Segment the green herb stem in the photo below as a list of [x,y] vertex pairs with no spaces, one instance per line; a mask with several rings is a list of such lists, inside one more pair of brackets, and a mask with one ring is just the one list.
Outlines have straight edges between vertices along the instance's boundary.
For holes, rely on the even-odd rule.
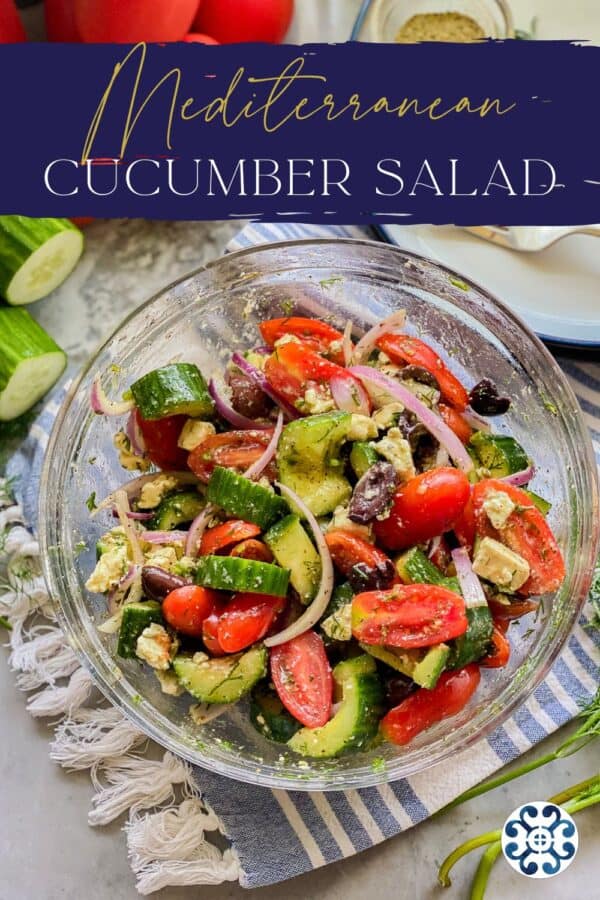
[[487,886],[491,871],[502,849],[501,841],[496,841],[494,844],[490,845],[481,858],[473,880],[471,889],[470,900],[483,900]]
[[500,840],[501,834],[501,830],[496,830],[478,836],[465,842],[458,847],[445,859],[440,867],[438,874],[438,880],[441,886],[448,887],[451,885],[450,872],[456,863],[463,857],[479,847],[494,843]]

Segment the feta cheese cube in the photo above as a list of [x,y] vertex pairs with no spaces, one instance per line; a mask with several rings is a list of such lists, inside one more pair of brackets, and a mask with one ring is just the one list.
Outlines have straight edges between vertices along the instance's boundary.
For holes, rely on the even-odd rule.
[[350,427],[347,438],[351,441],[366,441],[378,437],[378,430],[377,426],[373,420],[367,416],[356,414],[352,414]]
[[184,693],[184,689],[179,682],[175,673],[173,670],[161,670],[156,670],[156,675],[161,686],[162,692],[168,695],[177,697],[182,695]]
[[145,553],[145,564],[158,567],[171,572],[179,560],[175,547],[171,545],[158,547],[152,546],[151,550]]
[[145,456],[136,455],[132,452],[130,440],[123,431],[119,431],[114,435],[113,444],[118,453],[120,465],[125,469],[129,471],[133,471],[138,470],[143,472],[148,470],[151,465],[150,459]]
[[326,530],[329,531],[340,529],[354,534],[362,539],[372,543],[374,541],[371,525],[361,525],[351,520],[348,516],[348,506],[337,506],[334,511],[332,518]]
[[519,589],[529,579],[530,569],[528,562],[522,557],[495,539],[486,537],[481,540],[477,546],[473,562],[473,570],[481,577],[492,582],[501,588],[513,592]]
[[398,402],[390,402],[382,406],[372,414],[372,419],[378,429],[385,430],[394,426],[397,422],[397,418],[405,409],[402,403]]
[[191,452],[205,440],[216,433],[216,429],[212,423],[198,419],[188,418],[184,425],[178,439],[178,447]]
[[146,628],[138,638],[136,646],[136,653],[137,657],[147,662],[152,668],[165,671],[170,668],[171,660],[172,639],[164,627],[157,623],[153,623]]
[[350,602],[341,606],[321,623],[321,627],[325,634],[333,640],[342,641],[349,641],[352,637],[351,617],[352,607],[352,603]]
[[160,474],[154,479],[143,485],[138,502],[139,509],[154,509],[159,505],[164,496],[177,487],[179,482],[176,477],[166,474]]
[[490,490],[487,493],[483,506],[487,516],[494,528],[501,530],[505,525],[509,517],[516,508],[516,506],[507,493],[502,491]]
[[405,481],[415,476],[416,472],[409,443],[403,436],[401,432],[398,428],[391,428],[384,437],[373,445],[377,452],[393,465],[401,480]]

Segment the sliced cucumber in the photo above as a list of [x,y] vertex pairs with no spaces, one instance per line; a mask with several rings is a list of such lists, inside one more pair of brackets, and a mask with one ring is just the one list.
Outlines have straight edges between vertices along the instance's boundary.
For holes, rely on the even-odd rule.
[[281,566],[290,570],[290,583],[298,594],[302,603],[307,604],[313,600],[317,592],[321,579],[321,563],[319,555],[297,516],[289,515],[273,526],[264,536],[265,543],[269,546],[277,562]]
[[341,705],[334,717],[325,725],[314,729],[303,727],[288,741],[288,747],[301,755],[314,758],[322,758],[333,757],[361,750],[368,746],[376,735],[380,717],[383,711],[382,706],[383,694],[374,659],[367,655],[361,655],[339,663],[332,671],[336,692],[341,694]]
[[347,641],[352,640],[351,617],[352,601],[354,594],[352,586],[347,582],[335,587],[330,601],[320,622],[319,626],[324,636],[326,646],[332,642]]
[[380,460],[379,455],[370,442],[357,441],[353,443],[349,458],[351,466],[355,474],[359,479],[367,472],[369,468]]
[[286,596],[289,578],[289,571],[272,564],[236,557],[225,557],[208,555],[198,558],[195,579],[197,584],[221,590],[266,594],[274,596]]
[[259,733],[270,740],[279,743],[287,743],[292,736],[303,726],[287,711],[276,693],[264,683],[256,685],[252,692],[250,710],[250,719],[252,724]]
[[189,363],[174,363],[152,371],[143,376],[131,385],[131,391],[142,418],[146,420],[154,420],[173,415],[183,414],[195,418],[208,417],[214,412],[214,405],[205,380],[197,366]]
[[169,531],[174,529],[183,524],[192,522],[205,506],[205,502],[197,491],[186,491],[167,495],[160,503],[149,525],[152,530]]
[[207,496],[209,501],[220,507],[231,516],[256,524],[263,529],[267,528],[280,518],[290,513],[286,501],[272,491],[229,469],[217,466],[212,473],[207,490]]
[[65,369],[67,360],[65,354],[54,341],[29,314],[26,310],[5,308],[0,308],[0,420],[7,421],[17,418],[29,409],[53,386]]
[[129,603],[123,607],[122,616],[117,645],[117,654],[122,657],[130,659],[136,657],[136,649],[137,641],[143,631],[153,623],[163,623],[160,603],[153,601]]
[[84,240],[81,231],[67,219],[45,218],[31,218],[13,215],[0,216],[0,294],[12,305],[26,305],[47,296],[66,279],[77,263],[83,250]]
[[543,514],[541,515],[547,516],[549,512],[552,507],[552,503],[544,498],[533,492],[529,490],[524,490],[524,493],[526,493],[535,507]]
[[458,579],[454,577],[447,577],[432,563],[421,549],[417,547],[413,547],[395,559],[395,565],[399,576],[405,584],[413,584],[418,583],[433,584],[445,587],[460,594]]
[[513,437],[502,435],[495,435],[479,431],[472,436],[467,448],[477,467],[485,469],[491,478],[500,478],[526,469],[530,464],[530,460],[521,445]]
[[443,643],[430,648],[401,650],[396,648],[362,644],[359,646],[366,652],[395,670],[407,676],[420,686],[429,689],[434,687],[445,668],[451,651],[449,646]]
[[241,654],[219,658],[205,658],[199,660],[189,656],[179,655],[173,661],[173,668],[181,685],[196,699],[202,702],[218,704],[234,703],[250,691],[258,681],[267,675],[267,652],[265,646],[257,646]]

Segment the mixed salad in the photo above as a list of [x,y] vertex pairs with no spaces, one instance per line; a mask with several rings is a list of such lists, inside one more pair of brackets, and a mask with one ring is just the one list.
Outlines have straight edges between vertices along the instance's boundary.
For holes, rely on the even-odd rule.
[[90,508],[118,519],[97,544],[97,564],[87,583],[88,590],[107,595],[111,616],[100,629],[117,634],[117,655],[152,666],[166,694],[192,694],[194,720],[204,722],[248,695],[250,721],[263,736],[307,757],[332,757],[365,749],[382,739],[402,746],[433,724],[462,710],[478,687],[481,667],[503,667],[510,657],[509,624],[538,608],[539,596],[559,589],[565,574],[563,558],[545,517],[551,504],[526,488],[534,475],[533,461],[513,437],[493,432],[489,420],[507,412],[510,403],[487,378],[468,391],[433,347],[412,334],[401,310],[353,341],[350,321],[342,333],[324,321],[293,316],[264,321],[260,326],[262,344],[243,354],[235,352],[223,375],[207,381],[194,362],[177,362],[149,372],[133,384],[121,402],[110,401],[96,377],[90,399],[95,413],[129,418],[113,439],[123,468],[143,472]]

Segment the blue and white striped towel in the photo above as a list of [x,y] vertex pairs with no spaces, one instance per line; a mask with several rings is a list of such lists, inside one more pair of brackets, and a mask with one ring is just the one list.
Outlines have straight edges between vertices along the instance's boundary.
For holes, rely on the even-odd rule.
[[[276,883],[362,851],[422,821],[462,792],[532,747],[569,720],[595,693],[599,683],[600,637],[597,630],[585,630],[591,612],[588,608],[552,671],[527,702],[500,729],[456,759],[452,767],[444,765],[428,770],[426,774],[386,785],[350,792],[312,793],[272,790],[238,783],[197,768],[197,781],[204,797],[221,820],[240,861],[242,886],[250,888]],[[39,418],[23,451],[11,463],[10,474],[21,476],[22,500],[28,520],[34,522],[41,459],[57,406],[57,393]],[[565,356],[558,358],[579,399],[600,465],[600,363],[581,362]],[[358,228],[256,224],[247,227],[233,242],[230,249],[268,241],[304,237],[365,236],[365,231]]]

